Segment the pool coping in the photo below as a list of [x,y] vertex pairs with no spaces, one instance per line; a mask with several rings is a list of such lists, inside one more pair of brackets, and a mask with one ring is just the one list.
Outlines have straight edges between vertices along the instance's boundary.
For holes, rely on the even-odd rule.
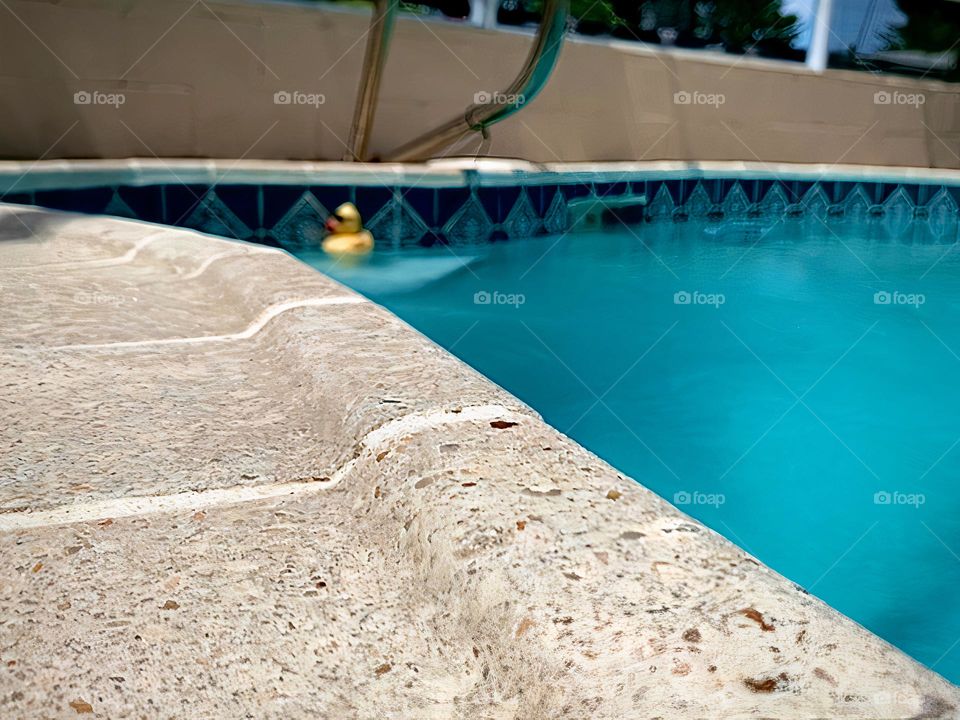
[[682,161],[566,163],[532,163],[520,160],[492,158],[455,158],[419,163],[369,163],[243,160],[131,158],[123,159],[0,161],[0,194],[115,185],[141,186],[159,184],[351,185],[358,186],[413,185],[424,188],[491,187],[525,184],[566,184],[629,181],[635,178],[656,179],[734,179],[738,178],[813,181],[827,179],[837,181],[960,185],[960,170],[934,168],[836,164],[810,164],[728,161]]
[[[346,378],[375,380],[384,396],[400,397],[409,392],[371,365],[371,354],[353,356],[355,347],[380,333],[399,352],[416,351],[422,359],[417,376],[438,378],[438,385],[418,389],[423,406],[364,429],[359,439],[339,434],[328,443],[342,445],[350,458],[333,473],[330,492],[320,482],[292,489],[297,496],[344,491],[353,507],[342,521],[362,524],[371,515],[384,538],[371,537],[371,550],[386,554],[428,586],[447,588],[431,600],[459,618],[473,618],[477,579],[502,577],[517,595],[521,614],[499,627],[481,623],[460,637],[503,686],[525,687],[532,679],[501,657],[515,654],[559,674],[553,680],[565,695],[535,717],[552,717],[574,701],[595,709],[592,717],[647,717],[653,712],[677,719],[723,710],[728,718],[759,714],[765,717],[949,717],[960,705],[959,689],[822,602],[545,424],[536,413],[378,306],[316,272],[316,279],[333,297],[272,306],[267,288],[305,273],[302,263],[279,251],[258,249],[226,283],[245,287],[263,305],[259,316],[235,319],[254,329],[307,312],[322,327],[340,327],[332,342],[320,332],[296,335],[295,343],[283,323],[270,330],[280,340],[248,349],[249,354],[295,355],[308,348],[339,352],[354,359],[333,377],[321,373],[304,378],[325,402]],[[30,209],[20,223],[47,220],[26,243],[0,242],[0,268],[15,252],[43,253],[44,241],[75,252],[109,239],[122,261],[110,265],[106,277],[135,288],[146,279],[166,282],[175,294],[179,281],[165,264],[174,247],[184,261],[202,267],[232,242],[180,229],[157,233],[157,226],[108,218]],[[117,530],[135,538],[136,525],[124,525],[124,516],[155,521],[215,513],[253,502],[295,502],[277,489],[208,491],[184,497],[178,495],[80,506],[79,518],[59,511],[8,517],[3,528],[30,543],[61,527],[94,527],[116,516]],[[456,460],[477,478],[467,502],[420,489],[426,479],[438,477]],[[133,372],[149,352],[119,336],[104,345],[49,347],[46,353],[120,352]],[[59,284],[63,262],[9,275],[8,292],[17,282]],[[599,638],[626,644],[615,652],[602,646],[574,673],[566,656]],[[244,332],[161,342],[167,346],[236,343],[251,337]],[[70,273],[102,278],[103,259],[73,261]],[[64,315],[15,306],[14,311],[39,323],[57,323]],[[108,320],[122,308],[105,303],[84,306],[83,311]],[[603,578],[617,579],[621,601],[609,599]],[[614,712],[617,683],[634,693]],[[439,467],[428,450],[440,444],[448,450]],[[263,256],[275,259],[277,276],[263,273]],[[510,465],[505,458],[512,452],[523,457],[523,465]],[[593,627],[598,612],[617,620]],[[213,280],[208,272],[196,278],[201,289]],[[28,580],[41,569],[27,566],[20,575]],[[59,629],[45,625],[43,637],[56,637]],[[224,278],[209,289],[220,299]],[[469,548],[469,563],[451,561]],[[221,407],[222,422],[229,423],[231,407]],[[81,382],[75,369],[63,382]],[[484,445],[475,446],[477,433],[488,435]],[[2,212],[20,212],[18,206],[2,205]],[[173,656],[170,665],[193,659]],[[98,388],[99,374],[86,380]],[[40,586],[23,583],[28,594]],[[436,555],[457,552],[444,562]],[[527,487],[524,477],[541,478]]]

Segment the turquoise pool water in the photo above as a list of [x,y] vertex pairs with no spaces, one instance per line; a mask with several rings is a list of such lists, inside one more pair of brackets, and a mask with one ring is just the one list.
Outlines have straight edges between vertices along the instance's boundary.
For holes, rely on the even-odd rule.
[[495,244],[476,248],[376,253],[364,266],[345,268],[314,252],[300,257],[375,300],[537,409],[550,423],[822,599],[956,683],[960,677],[960,415],[960,252],[932,237],[925,223],[898,229],[895,242],[881,223],[739,222],[650,224],[635,229]]

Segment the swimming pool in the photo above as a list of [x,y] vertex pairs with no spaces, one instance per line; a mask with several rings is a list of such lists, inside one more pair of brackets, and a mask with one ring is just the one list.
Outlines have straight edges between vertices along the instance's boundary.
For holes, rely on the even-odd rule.
[[956,229],[886,218],[853,217],[824,224],[817,217],[647,223],[634,227],[466,247],[377,252],[366,265],[347,267],[306,249],[300,258],[369,296],[534,407],[556,427],[822,599],[953,681],[960,681],[960,606],[951,600],[960,590],[960,381],[960,258],[955,251]]

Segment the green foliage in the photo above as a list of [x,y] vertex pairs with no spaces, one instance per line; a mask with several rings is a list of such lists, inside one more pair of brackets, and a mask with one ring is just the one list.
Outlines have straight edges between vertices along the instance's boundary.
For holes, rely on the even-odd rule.
[[[578,24],[587,23],[600,26],[609,31],[623,24],[623,19],[619,17],[612,4],[609,0],[571,0],[570,14]],[[529,13],[539,16],[542,12],[543,0],[529,0],[522,4]]]
[[919,50],[929,52],[944,52],[960,47],[960,3],[947,0],[897,0],[897,4],[907,18],[906,24],[899,28],[894,29],[886,36],[890,42],[890,49]]
[[791,15],[786,15],[781,12],[781,3],[777,0],[717,0],[714,4],[713,19],[718,29],[719,38],[728,50],[742,52],[760,44],[789,46],[799,33],[798,17]]

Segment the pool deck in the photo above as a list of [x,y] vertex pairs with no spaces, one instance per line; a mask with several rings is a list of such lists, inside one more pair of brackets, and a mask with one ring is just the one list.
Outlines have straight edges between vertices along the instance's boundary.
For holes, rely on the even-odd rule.
[[7,718],[523,718],[955,718],[960,710],[960,691],[545,424],[535,412],[379,307],[280,251],[142,223],[0,205],[0,553],[0,716]]

